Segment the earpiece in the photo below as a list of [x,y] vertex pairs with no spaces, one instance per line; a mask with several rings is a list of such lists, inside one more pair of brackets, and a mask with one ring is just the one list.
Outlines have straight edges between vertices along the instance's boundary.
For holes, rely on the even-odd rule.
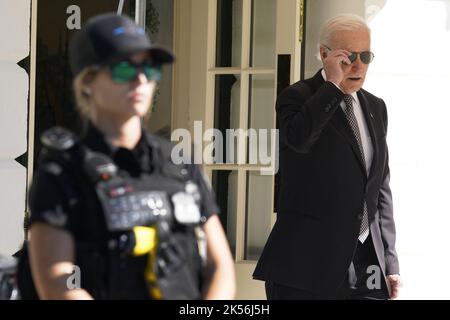
[[87,87],[85,87],[82,92],[85,97],[90,97],[92,95],[92,91],[91,88]]

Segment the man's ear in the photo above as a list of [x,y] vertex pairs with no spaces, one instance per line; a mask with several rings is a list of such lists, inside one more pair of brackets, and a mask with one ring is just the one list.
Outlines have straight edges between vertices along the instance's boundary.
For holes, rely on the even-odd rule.
[[320,56],[323,61],[328,56],[327,51],[323,46],[320,46]]

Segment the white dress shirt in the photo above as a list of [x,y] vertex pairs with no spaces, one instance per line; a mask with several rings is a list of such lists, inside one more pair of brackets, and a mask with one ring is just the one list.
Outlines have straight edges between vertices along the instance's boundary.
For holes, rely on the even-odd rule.
[[[366,121],[356,92],[351,94],[353,101],[353,109],[358,125],[361,137],[361,139],[364,151],[366,167],[368,172],[369,174],[371,166],[373,157],[373,147],[372,142]],[[342,100],[341,104],[340,104],[344,112],[346,107],[345,102]],[[326,74],[323,69],[321,73],[326,82]],[[339,87],[335,84],[339,89]]]

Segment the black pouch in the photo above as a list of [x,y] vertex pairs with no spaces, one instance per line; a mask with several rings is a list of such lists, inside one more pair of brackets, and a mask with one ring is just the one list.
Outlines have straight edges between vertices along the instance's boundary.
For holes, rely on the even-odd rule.
[[171,237],[164,242],[158,247],[156,267],[157,285],[162,295],[162,298],[166,300],[197,300],[201,298],[201,260],[195,249],[196,245],[194,237],[189,234],[183,234],[173,233]]

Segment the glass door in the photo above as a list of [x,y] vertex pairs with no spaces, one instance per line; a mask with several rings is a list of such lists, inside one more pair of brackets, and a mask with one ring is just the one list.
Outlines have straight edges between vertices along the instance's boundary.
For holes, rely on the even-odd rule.
[[275,220],[274,205],[275,178],[277,155],[276,148],[277,144],[275,103],[278,90],[300,78],[300,70],[301,38],[303,1],[293,0],[216,0],[210,12],[215,12],[215,18],[209,22],[215,44],[208,47],[212,59],[208,69],[208,98],[206,109],[213,105],[213,109],[206,118],[206,128],[217,128],[223,138],[223,147],[211,154],[212,160],[204,167],[211,178],[218,202],[222,210],[221,218],[235,259],[238,282],[238,299],[249,299],[264,298],[263,282],[252,281],[252,273]]

